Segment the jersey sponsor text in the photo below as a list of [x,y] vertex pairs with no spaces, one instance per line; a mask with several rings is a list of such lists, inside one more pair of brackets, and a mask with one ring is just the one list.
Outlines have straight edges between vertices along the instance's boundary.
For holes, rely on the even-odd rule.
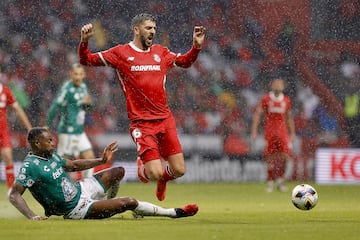
[[160,65],[134,65],[132,66],[131,67],[131,71],[161,71]]

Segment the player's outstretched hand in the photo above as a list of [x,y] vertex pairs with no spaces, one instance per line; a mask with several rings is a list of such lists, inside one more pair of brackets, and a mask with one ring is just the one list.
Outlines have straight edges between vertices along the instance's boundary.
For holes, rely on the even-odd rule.
[[118,150],[118,143],[115,141],[110,144],[104,149],[103,160],[105,163],[110,162],[111,162],[113,158],[113,154]]
[[92,37],[94,33],[93,31],[93,27],[91,23],[84,25],[81,29],[81,42],[88,42],[88,40]]
[[46,220],[49,218],[45,216],[35,216],[30,219],[36,221],[41,220]]
[[204,42],[205,36],[205,32],[206,28],[202,26],[196,26],[194,27],[193,38],[193,45],[197,48],[201,48]]

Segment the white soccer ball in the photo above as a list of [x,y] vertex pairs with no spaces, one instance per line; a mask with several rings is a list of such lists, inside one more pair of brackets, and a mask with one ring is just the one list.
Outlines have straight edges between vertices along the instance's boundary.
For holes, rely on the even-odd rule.
[[318,194],[314,187],[308,184],[300,184],[296,186],[295,186],[293,190],[292,191],[291,199],[294,206],[301,210],[309,210],[315,207],[318,201]]

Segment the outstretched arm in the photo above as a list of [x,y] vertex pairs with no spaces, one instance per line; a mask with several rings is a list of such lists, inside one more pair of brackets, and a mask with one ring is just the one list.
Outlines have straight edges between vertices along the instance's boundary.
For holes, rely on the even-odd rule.
[[29,132],[32,127],[32,126],[25,112],[21,106],[17,103],[17,102],[12,105],[12,106],[20,120],[23,124],[27,130],[27,132],[28,130]]
[[74,161],[68,160],[66,161],[65,170],[70,172],[75,171],[80,171],[92,168],[99,165],[109,162],[111,162],[113,158],[113,154],[118,150],[118,146],[117,142],[113,142],[107,146],[104,150],[103,156],[102,158],[90,159],[82,159]]
[[193,36],[193,44],[195,48],[202,48],[205,38],[205,32],[206,28],[202,26],[196,26],[194,27]]
[[26,189],[24,186],[16,182],[15,183],[13,186],[9,196],[9,200],[11,203],[13,205],[26,217],[29,219],[34,220],[45,220],[48,218],[46,217],[37,215],[31,210],[22,196]]
[[105,66],[104,59],[101,58],[101,54],[100,53],[96,53],[92,54],[89,49],[88,44],[89,39],[94,35],[93,27],[91,23],[84,25],[81,29],[81,41],[78,48],[78,52],[80,64],[90,66]]
[[193,44],[191,49],[186,53],[177,57],[176,61],[175,59],[175,64],[180,67],[187,68],[191,66],[193,62],[195,62],[202,47],[204,42],[205,36],[205,31],[206,29],[202,26],[196,26],[194,27],[193,36]]

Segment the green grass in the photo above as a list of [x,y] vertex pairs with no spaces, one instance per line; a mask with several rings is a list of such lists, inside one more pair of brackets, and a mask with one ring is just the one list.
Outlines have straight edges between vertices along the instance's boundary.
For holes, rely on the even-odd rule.
[[[91,220],[81,221],[64,220],[59,217],[52,217],[48,220],[39,222],[26,220],[7,200],[5,185],[0,184],[0,229],[0,239],[15,239],[19,240],[30,239],[49,239],[53,240],[86,239],[106,240],[111,239],[145,239],[168,240],[187,239],[191,240],[230,239],[324,239],[328,240],[337,239],[359,239],[360,233],[360,186],[319,186],[312,184],[317,190],[319,194],[319,203],[312,211],[305,211],[297,210],[290,201],[290,193],[284,193],[274,192],[270,194],[265,192],[265,185],[258,183],[220,183],[214,184],[198,183],[194,184],[183,183],[169,184],[167,199],[160,203],[155,199],[154,192],[155,184],[126,183],[122,185],[119,195],[129,195],[141,200],[148,201],[167,207],[180,206],[186,203],[194,202],[198,203],[200,210],[195,217],[179,219],[155,218],[150,217],[138,220],[132,219],[131,214],[127,213],[105,220]],[[26,192],[25,197],[28,201],[31,208],[39,214],[43,213],[41,208]],[[287,183],[291,189],[297,183]]]

